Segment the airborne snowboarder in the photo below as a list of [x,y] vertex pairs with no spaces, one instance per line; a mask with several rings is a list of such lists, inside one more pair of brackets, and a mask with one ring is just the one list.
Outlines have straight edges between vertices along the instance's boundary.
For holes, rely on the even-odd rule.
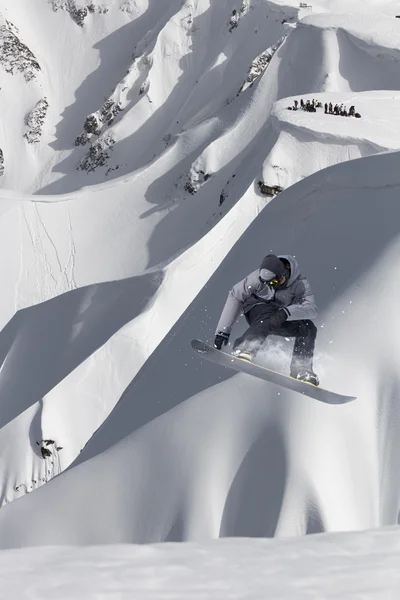
[[290,373],[292,377],[319,386],[319,380],[313,369],[313,356],[317,329],[312,320],[316,315],[316,308],[312,291],[307,279],[300,274],[298,263],[293,256],[278,256],[271,254],[263,259],[260,267],[234,286],[229,293],[216,330],[214,347],[219,350],[228,343],[233,323],[242,311],[249,326],[242,336],[234,341],[232,354],[240,358],[252,361],[268,336],[273,335],[295,338]]

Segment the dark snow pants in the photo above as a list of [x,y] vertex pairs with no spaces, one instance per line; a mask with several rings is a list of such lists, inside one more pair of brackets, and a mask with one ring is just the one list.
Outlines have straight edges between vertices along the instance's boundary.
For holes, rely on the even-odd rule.
[[312,320],[305,320],[285,321],[282,325],[275,327],[269,325],[269,318],[277,308],[272,309],[268,304],[263,305],[257,305],[248,312],[245,317],[250,326],[243,335],[235,340],[233,347],[234,350],[238,348],[250,351],[256,354],[269,335],[274,335],[291,338],[295,338],[290,369],[290,375],[296,377],[300,370],[304,369],[312,371],[313,365],[313,358],[317,329]]

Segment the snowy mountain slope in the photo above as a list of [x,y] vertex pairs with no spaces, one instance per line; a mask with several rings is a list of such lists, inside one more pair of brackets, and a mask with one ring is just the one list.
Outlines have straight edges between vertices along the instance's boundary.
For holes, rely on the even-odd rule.
[[[252,93],[251,104],[245,109],[232,127],[228,128],[209,144],[192,165],[192,184],[197,173],[217,174],[217,168],[228,167],[236,173],[243,161],[254,162],[254,157],[268,156],[276,141],[277,133],[271,129],[270,112],[275,100],[298,95],[317,94],[322,99],[321,93],[330,93],[400,88],[398,61],[399,44],[398,39],[398,24],[392,19],[382,16],[354,17],[324,14],[305,17],[282,43],[277,47],[265,73]],[[336,162],[360,156],[357,152],[341,155],[335,144],[326,151],[336,157],[320,164],[319,169]],[[343,50],[339,36],[351,37],[354,42]],[[313,116],[306,113],[302,118],[310,123],[309,127],[313,129]],[[374,104],[372,94],[368,105],[368,112],[373,116]],[[228,185],[224,188],[222,198],[232,185],[228,178]],[[246,86],[239,97],[252,89]],[[289,177],[290,183],[297,180],[297,176]],[[256,59],[252,65],[259,64]],[[377,123],[376,130],[381,126]]]
[[[112,395],[113,401],[99,400],[97,393],[90,392],[93,400],[75,404],[76,412],[71,408],[71,391],[59,401],[68,408],[64,411],[58,403],[54,408],[56,416],[48,426],[42,398],[125,322],[136,316],[150,298],[162,280],[162,272],[149,273],[120,285],[105,282],[141,275],[146,265],[166,262],[202,236],[232,206],[225,206],[216,213],[221,190],[217,181],[215,198],[208,190],[206,202],[200,198],[199,214],[195,213],[192,203],[182,207],[180,220],[175,215],[164,224],[176,201],[168,197],[166,184],[175,189],[177,175],[173,168],[183,152],[172,148],[152,169],[141,177],[121,178],[111,190],[109,184],[93,187],[90,192],[31,200],[14,194],[11,202],[2,203],[7,215],[3,218],[4,244],[10,236],[6,232],[14,231],[7,249],[15,262],[3,263],[2,281],[7,291],[0,309],[0,317],[4,326],[16,312],[59,297],[53,304],[17,315],[3,334],[3,359],[7,366],[3,369],[0,383],[3,399],[2,419],[4,444],[7,469],[3,472],[2,500],[6,501],[32,488],[54,474],[52,461],[43,463],[41,449],[36,446],[43,439],[54,439],[55,424],[61,425],[62,436],[70,442],[56,458],[57,470],[71,461],[111,409],[130,380],[126,375]],[[180,314],[175,311],[170,320],[163,320],[158,336],[153,336],[147,351],[138,345],[128,371],[131,379]],[[183,310],[217,265],[214,261],[217,255],[223,257],[237,238],[222,240],[200,279],[197,273],[195,289],[184,296]],[[243,214],[242,221],[236,227],[234,212],[223,227],[234,228],[239,236],[259,209],[260,200],[252,197],[253,206]],[[243,180],[237,184],[232,203],[244,192],[252,178],[252,165],[242,167]],[[204,137],[190,134],[182,143],[186,153]],[[64,15],[56,14],[76,32],[76,23]],[[283,27],[275,18],[270,31]],[[168,123],[168,112],[161,119],[160,127]],[[183,190],[183,180],[181,198],[191,198],[191,194]],[[39,344],[42,353],[31,359]],[[22,368],[26,374],[22,381],[17,375]],[[69,358],[65,357],[65,345],[68,340]],[[153,193],[149,194],[158,178],[159,183]],[[131,294],[139,295],[132,305]],[[63,88],[61,96],[65,100],[68,96]],[[82,376],[80,371],[75,375],[81,383]],[[9,444],[10,439],[19,440],[18,444]],[[205,51],[201,46],[198,61]],[[86,380],[87,364],[82,369]],[[113,72],[110,65],[106,63],[108,73]],[[258,42],[257,52],[265,43]],[[243,74],[249,68],[245,53],[246,65]],[[94,361],[89,359],[90,373]],[[76,421],[85,424],[78,429]],[[62,39],[75,39],[64,34]],[[94,66],[87,60],[87,69]],[[57,132],[58,143],[63,141]],[[242,77],[239,69],[235,77]],[[204,9],[204,3],[196,8]]]
[[[145,267],[168,261],[202,237],[222,215],[227,212],[247,188],[251,180],[247,172],[252,169],[255,174],[258,167],[245,165],[246,179],[237,183],[229,197],[230,203],[218,209],[223,184],[235,174],[232,168],[215,179],[208,179],[205,193],[194,196],[183,189],[188,182],[183,176],[188,176],[192,160],[191,156],[215,126],[207,122],[182,136],[150,168],[145,168],[133,176],[118,179],[113,187],[106,184],[72,195],[40,198],[40,202],[6,203],[7,215],[4,227],[14,229],[12,256],[20,254],[23,270],[4,268],[2,279],[9,295],[1,308],[0,322],[6,324],[16,310],[50,299],[66,291],[89,284],[132,276],[142,272]],[[65,28],[69,26],[82,35],[81,28],[63,11],[50,12],[52,19],[56,19],[60,29],[54,28],[54,34],[67,40],[70,30],[62,34],[60,22]],[[271,33],[278,27],[282,35],[282,25],[275,18]],[[269,3],[258,2],[256,7],[269,11]],[[49,8],[49,3],[41,2],[43,16]],[[250,63],[245,56],[246,68],[236,76],[243,77]],[[266,42],[259,42],[250,52],[258,51]],[[201,46],[197,60],[200,64],[205,50]],[[226,13],[212,5],[220,18]],[[22,179],[18,172],[18,182],[11,188],[18,189]],[[56,201],[63,204],[55,207],[42,203],[46,200],[50,205]],[[203,11],[206,5],[203,1],[196,6]],[[96,14],[91,19],[102,19],[107,17]],[[178,164],[183,155],[187,166]],[[171,124],[166,113],[164,126]],[[187,101],[187,93],[182,93],[182,102]],[[92,39],[89,34],[87,45],[91,48]],[[229,27],[224,41],[230,40]],[[80,184],[93,182],[86,177]],[[71,175],[76,183],[77,173],[73,171]],[[155,19],[160,14],[151,12],[151,17]],[[241,19],[241,28],[246,20],[244,14]],[[114,72],[107,62],[107,72]],[[63,89],[61,94],[65,101],[67,95]],[[17,16],[13,11],[11,15],[16,21]],[[238,27],[232,31],[237,37]],[[16,286],[19,291],[13,299]],[[30,196],[20,197],[30,201]],[[93,254],[98,257],[94,264]],[[73,80],[71,88],[77,83]],[[86,221],[89,213],[90,223]],[[115,19],[109,22],[115,25]]]
[[[392,269],[399,255],[398,223],[398,153],[388,153],[334,166],[303,180],[273,200],[253,222],[182,318],[150,357],[117,406],[81,454],[78,463],[37,491],[3,508],[0,514],[0,539],[3,547],[43,544],[79,544],[201,539],[222,536],[284,536],[323,531],[362,529],[397,523],[400,507],[399,455],[396,432],[400,416],[397,400],[399,382],[396,358],[399,352],[396,313],[399,280]],[[315,292],[320,310],[316,367],[324,386],[356,395],[358,400],[343,407],[330,407],[247,376],[225,372],[191,354],[189,344],[191,337],[209,338],[229,287],[269,251],[295,253]],[[288,366],[290,344],[283,343],[276,352],[266,353],[267,363],[285,370]],[[123,329],[127,342],[120,357],[126,356],[130,325]],[[241,320],[233,333],[237,335],[245,326]],[[389,327],[382,327],[382,306]],[[48,508],[44,514],[39,510],[44,503]]]
[[[258,86],[240,95],[247,96],[243,103],[240,97],[237,102],[244,111],[239,121],[235,120],[193,163],[190,153],[198,154],[198,143],[207,143],[208,130],[213,131],[215,127],[209,120],[182,135],[152,166],[131,177],[119,178],[112,188],[104,184],[91,188],[91,194],[83,192],[69,196],[48,197],[48,202],[63,201],[63,206],[52,207],[36,203],[16,204],[18,211],[8,210],[6,226],[16,229],[13,255],[18,255],[21,239],[23,248],[21,256],[24,268],[20,278],[17,268],[3,273],[4,287],[13,294],[17,279],[22,298],[6,299],[4,317],[0,314],[2,323],[7,323],[14,311],[51,298],[66,291],[89,284],[135,275],[143,271],[145,267],[167,261],[203,236],[221,216],[227,212],[248,187],[274,143],[276,136],[268,127],[269,110],[275,98],[286,94],[289,83],[293,94],[292,73],[286,70],[293,54],[288,41],[297,35],[296,29],[277,53]],[[194,196],[182,188],[187,185],[201,188]],[[305,50],[309,32],[303,26],[301,38]],[[185,153],[186,167],[178,162]],[[296,56],[303,60],[304,52],[297,52]],[[79,29],[71,19],[66,19],[68,23]],[[93,264],[92,253],[100,259]],[[86,222],[86,214],[90,214],[90,226]],[[236,35],[240,30],[238,26],[231,33]],[[281,81],[284,89],[275,85]],[[331,17],[325,16],[330,26]],[[189,179],[182,178],[185,172]]]
[[[81,23],[70,17],[70,11],[60,9],[75,4],[44,0],[33,5],[25,0],[19,0],[5,10],[9,21],[22,29],[20,34],[39,61],[40,90],[27,95],[26,106],[17,111],[13,110],[15,99],[26,86],[22,80],[9,77],[6,81],[8,98],[1,107],[3,114],[12,113],[17,129],[3,125],[7,140],[3,149],[5,161],[16,149],[25,165],[23,178],[18,163],[9,160],[2,183],[7,188],[48,193],[69,191],[135,170],[147,164],[162,153],[167,145],[187,129],[186,125],[201,111],[203,121],[215,117],[229,97],[234,98],[254,57],[281,38],[284,31],[283,17],[297,17],[297,9],[285,6],[281,9],[266,1],[244,2],[233,13],[231,2],[211,2],[201,0],[190,5],[181,0],[165,3],[139,1],[131,4],[131,10],[126,10],[127,4],[116,0],[103,6],[89,2],[96,10],[87,12]],[[31,145],[14,131],[21,131],[26,116],[43,97],[50,103],[39,143]],[[263,21],[262,36],[254,30]],[[46,41],[46,47],[40,46],[42,36]]]
[[[279,98],[312,91],[338,90],[395,89],[399,86],[394,50],[398,47],[394,19],[382,16],[350,20],[341,16],[319,15],[305,18],[297,30],[286,29],[287,22],[294,25],[299,8],[260,1],[243,3],[235,21],[228,2],[209,4],[204,0],[191,7],[179,2],[146,6],[141,2],[131,14],[115,1],[103,13],[99,7],[85,17],[81,26],[62,10],[52,10],[54,4],[41,0],[39,6],[20,0],[7,9],[8,22],[25,24],[20,34],[41,66],[35,80],[25,83],[22,76],[7,76],[2,112],[15,121],[3,123],[5,172],[1,183],[7,188],[51,194],[74,190],[135,171],[155,161],[170,146],[172,163],[177,172],[175,182],[190,172],[190,151],[200,156],[190,176],[190,186],[201,170],[212,176],[221,166],[214,156],[228,145],[237,165],[244,160],[242,152],[266,123],[277,80]],[[274,52],[288,30],[292,35],[278,74],[272,76],[259,100],[263,110],[252,107],[253,90],[245,98],[237,97],[252,61],[269,47]],[[40,117],[31,113],[42,112],[40,102],[48,102],[40,135],[36,131]],[[47,40],[47,49],[40,48],[36,37],[28,27],[27,22]],[[27,105],[15,112],[15,96],[21,97],[21,87]],[[217,194],[234,173],[231,168],[218,186]],[[371,49],[379,45],[378,58],[371,57]],[[33,120],[33,132],[24,123],[24,119]],[[239,140],[230,144],[231,130]],[[8,160],[15,152],[22,161]],[[382,59],[387,51],[392,62]],[[31,21],[24,19],[33,12]],[[20,163],[24,165],[22,178]],[[65,55],[69,60],[66,70]]]
[[0,598],[43,598],[89,600],[106,595],[123,599],[152,600],[166,599],[183,600],[193,597],[203,600],[222,600],[234,597],[251,600],[261,597],[288,600],[292,598],[311,599],[340,598],[344,600],[387,598],[395,598],[400,593],[399,566],[400,555],[398,527],[366,532],[329,534],[282,540],[239,539],[214,541],[197,544],[169,544],[146,546],[116,546],[81,548],[63,548],[19,549],[0,553]]
[[[143,373],[153,373],[155,360],[168,364],[166,345],[154,351],[190,304],[264,205],[253,184],[285,156],[286,186],[326,165],[399,146],[380,131],[384,120],[377,110],[380,88],[385,111],[397,106],[383,100],[383,94],[392,99],[400,85],[398,74],[398,21],[394,19],[396,4],[384,3],[388,16],[313,15],[296,24],[297,15],[305,16],[296,3],[242,2],[233,9],[231,2],[117,2],[80,12],[74,3],[19,1],[4,7],[7,37],[11,33],[28,46],[16,56],[34,56],[40,68],[27,83],[24,73],[6,76],[7,88],[2,111],[11,118],[2,121],[6,168],[2,183],[20,193],[2,190],[0,247],[7,258],[0,266],[3,291],[0,307],[2,369],[0,373],[1,411],[0,449],[5,465],[1,473],[1,502],[8,502],[43,483],[69,465],[111,411],[125,389],[143,367],[132,387],[144,385],[139,395],[148,416],[133,420],[134,428],[159,415],[158,390],[150,388]],[[331,97],[335,94],[365,104],[365,119],[337,132],[318,125],[314,114],[301,113],[302,124],[282,114],[276,100],[306,94]],[[279,532],[341,527],[343,515],[333,518],[324,498],[319,502],[315,520],[307,496],[301,500],[291,525],[292,509],[283,512]],[[211,525],[205,525],[202,512],[192,520],[182,508],[188,526],[172,528],[172,539],[236,530],[230,515],[222,528],[218,507]],[[203,390],[204,381],[194,377],[167,394],[167,408]],[[252,443],[253,419],[238,451],[227,434],[227,462],[232,474],[241,455]],[[105,424],[105,448],[131,432],[119,423],[113,431],[114,416]],[[148,539],[164,539],[169,526],[161,514]],[[301,164],[299,142],[306,140],[304,129],[311,138],[307,165]],[[38,136],[44,96],[49,102],[39,143],[27,144]],[[216,315],[208,307],[203,337],[213,330]],[[81,456],[84,461],[96,453],[100,433]],[[297,140],[291,147],[283,136],[289,125]],[[23,173],[16,160],[7,172],[7,157],[16,155],[25,166]],[[273,502],[275,510],[280,506],[281,472]],[[187,365],[187,339],[176,347]],[[215,501],[219,508],[228,490],[225,481]],[[279,415],[276,428],[286,436],[287,422]],[[301,221],[315,210],[313,202],[296,218]],[[253,523],[236,527],[258,531],[257,509]],[[367,510],[356,523],[371,523],[371,513]],[[348,5],[335,3],[335,12],[348,12]],[[332,8],[323,2],[313,7],[316,12]],[[370,4],[370,13],[379,12],[382,5]],[[265,529],[273,533],[275,525],[272,517]],[[21,97],[21,111],[15,109],[15,97]],[[28,130],[21,123],[29,112]],[[211,383],[229,375],[218,373]],[[134,531],[132,539],[148,536]],[[393,510],[384,511],[393,523]],[[168,502],[165,510],[176,516]],[[397,488],[394,484],[394,506],[397,501]],[[276,117],[284,131],[276,130]],[[32,197],[22,191],[44,194]],[[323,355],[333,355],[328,345]],[[287,409],[288,420],[296,413]]]
[[[75,2],[61,2],[42,0],[34,3],[24,0],[17,0],[11,3],[3,3],[3,15],[18,31],[18,35],[38,60],[40,70],[35,79],[27,83],[19,76],[6,76],[2,87],[1,110],[8,118],[2,122],[2,137],[6,168],[2,183],[4,187],[27,191],[41,187],[54,166],[60,159],[55,151],[59,151],[62,156],[73,148],[73,132],[84,120],[89,112],[97,108],[97,103],[102,104],[104,95],[118,76],[122,77],[125,65],[131,57],[132,41],[127,31],[130,20],[126,12],[114,9],[108,19],[97,11],[87,16],[93,25],[83,27],[71,18],[71,12],[67,10],[52,10],[60,6],[74,6]],[[43,98],[47,99],[49,106],[41,129],[42,133],[37,143],[31,143],[22,137],[26,127],[24,123],[29,112],[33,110],[36,103]],[[118,36],[118,44],[114,43],[112,51],[109,43],[106,53],[97,47],[102,38],[109,39],[113,32]],[[13,160],[15,152],[20,160]],[[25,100],[24,104],[20,103],[21,98]]]
[[[140,314],[164,278],[157,264],[165,263],[203,238],[203,248],[208,242],[205,236],[224,214],[229,218],[215,231],[214,254],[197,265],[193,289],[185,291],[179,306],[183,312],[223,258],[263,204],[251,184],[276,136],[268,127],[269,109],[279,92],[280,62],[273,57],[264,76],[211,118],[222,99],[216,98],[205,70],[194,98],[188,100],[186,81],[175,109],[182,103],[182,119],[191,124],[154,163],[134,173],[74,194],[34,197],[13,195],[3,203],[3,249],[11,258],[0,266],[4,291],[0,308],[0,323],[8,326],[3,333],[3,367],[0,383],[3,400],[2,419],[5,455],[9,456],[1,496],[5,502],[53,475],[53,465],[44,463],[36,442],[51,438],[64,449],[56,458],[58,469],[69,464],[112,408],[122,392],[181,313],[174,307],[167,319],[164,310],[150,342],[144,324],[158,314],[157,306],[135,325],[138,332],[134,351],[122,369],[123,374],[105,401],[96,384],[99,376],[103,382],[104,360],[108,365],[110,353],[108,345],[93,357],[93,353],[124,324]],[[266,41],[251,30],[253,42],[248,43],[250,29],[264,17],[263,31],[268,40],[270,56],[280,48],[286,13],[267,2],[257,2],[252,9],[245,5],[236,28],[226,18],[228,5],[212,4],[209,24],[222,28],[221,42],[229,58],[219,79],[223,93],[239,89],[254,55],[266,47]],[[93,69],[95,38],[105,34],[98,24],[109,18],[108,27],[117,27],[122,11],[88,15],[83,27],[94,27],[88,37],[66,11],[51,12],[51,21],[47,21],[48,4],[41,4],[41,10],[32,17],[32,24],[54,26],[54,39],[64,39],[61,55],[39,51],[25,29],[19,34],[33,47],[42,65],[51,55],[52,65],[39,71],[56,77],[65,71],[56,63],[67,53],[67,43],[77,44],[78,52],[70,52],[72,77],[58,82],[60,102],[65,102],[83,72],[72,67],[85,51],[85,69]],[[176,41],[164,29],[176,31],[176,13],[163,13],[154,3],[142,21],[131,21],[137,32],[154,22],[166,48]],[[193,64],[186,70],[193,79],[202,64],[216,65],[221,54],[218,44],[198,45],[193,51]],[[124,30],[118,56],[112,52],[102,65],[108,76],[116,77],[113,61],[125,61],[131,38]],[[185,26],[184,40],[172,55],[173,77],[166,69],[165,98],[176,76],[176,59],[187,50]],[[98,96],[99,87],[108,83],[97,73],[91,76],[94,103]],[[86,400],[72,404],[70,390],[81,389],[85,380]],[[157,117],[160,128],[170,127],[168,111],[160,110]],[[14,4],[9,15],[17,23],[20,9],[32,10],[26,4]],[[71,124],[65,131],[74,130],[72,109],[63,117]],[[247,190],[238,213],[230,210]],[[173,298],[176,290],[168,284],[165,293]],[[203,15],[207,4],[197,3],[196,10]],[[109,283],[122,278],[136,278],[120,284]],[[74,105],[77,119],[83,97]],[[147,266],[156,267],[155,273],[143,273]],[[10,438],[19,440],[17,447],[8,443]],[[20,309],[28,309],[22,314],[9,321]],[[197,100],[205,108],[199,116]],[[128,117],[138,124],[137,113]],[[56,129],[58,144],[64,140]],[[42,353],[31,358],[39,346]],[[209,39],[217,39],[212,28]],[[40,304],[59,298],[45,307]],[[206,152],[196,157],[204,145]],[[241,50],[245,38],[246,52]],[[25,378],[18,377],[22,368]],[[285,70],[289,55],[283,61]],[[234,223],[239,214],[241,223]],[[219,232],[229,231],[229,237]]]
[[[5,330],[4,344],[12,344],[12,350],[21,349],[14,358],[8,351],[6,365],[3,369],[3,398],[0,437],[0,450],[7,468],[3,470],[1,503],[5,503],[36,488],[66,467],[74,460],[90,437],[108,415],[127,386],[143,364],[202,287],[202,281],[211,275],[224,256],[265,203],[261,198],[258,203],[251,198],[255,213],[249,211],[247,194],[203,240],[163,269],[122,281],[89,286],[19,313]],[[182,273],[186,273],[187,293],[178,295]],[[114,335],[112,334],[131,319],[128,336],[124,327]],[[37,348],[39,339],[41,351],[34,361],[30,358]],[[43,462],[41,446],[52,452]],[[45,439],[55,440],[55,445],[36,444]],[[18,379],[17,372],[24,369],[24,379]],[[62,452],[53,452],[56,446],[62,446]],[[197,275],[201,269],[202,279]],[[64,350],[68,342],[68,353]],[[48,332],[45,338],[42,331]]]

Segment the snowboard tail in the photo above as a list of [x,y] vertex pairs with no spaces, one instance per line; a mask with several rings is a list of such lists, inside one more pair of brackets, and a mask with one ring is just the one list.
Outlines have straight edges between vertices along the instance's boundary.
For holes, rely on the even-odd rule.
[[245,360],[223,352],[199,340],[195,339],[191,343],[192,347],[199,356],[216,364],[241,372],[248,374],[307,396],[328,404],[344,404],[356,399],[355,397],[343,395],[330,391],[307,382],[301,381],[291,377]]

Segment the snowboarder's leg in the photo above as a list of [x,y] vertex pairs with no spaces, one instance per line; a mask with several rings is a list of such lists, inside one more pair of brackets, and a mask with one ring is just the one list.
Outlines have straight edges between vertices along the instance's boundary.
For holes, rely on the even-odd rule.
[[232,353],[239,356],[253,360],[270,332],[269,319],[272,313],[276,310],[267,305],[257,305],[248,312],[245,317],[250,326],[240,337],[235,340]]
[[261,322],[250,326],[244,333],[244,334],[235,340],[232,353],[239,356],[246,354],[245,358],[253,360],[268,335],[269,331],[268,324]]
[[310,320],[302,320],[297,322],[298,324],[298,332],[295,338],[295,340],[290,370],[290,375],[293,377],[298,377],[303,373],[313,373],[313,359],[317,329],[313,322]]
[[318,379],[313,370],[313,359],[317,329],[312,320],[300,320],[296,321],[287,321],[278,329],[273,328],[270,334],[286,337],[294,337],[295,339],[290,370],[290,375],[295,378],[300,378],[318,385]]

